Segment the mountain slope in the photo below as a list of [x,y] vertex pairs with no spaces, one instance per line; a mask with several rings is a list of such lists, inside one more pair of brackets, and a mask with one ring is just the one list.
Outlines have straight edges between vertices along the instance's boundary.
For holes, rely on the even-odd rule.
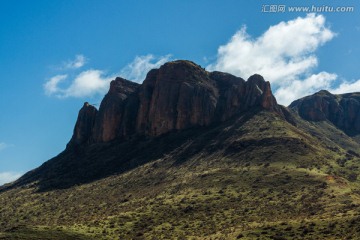
[[156,138],[177,131],[210,127],[240,116],[250,110],[264,109],[275,113],[286,120],[289,112],[278,105],[271,92],[270,84],[259,75],[253,75],[247,81],[229,74],[218,72],[208,72],[192,62],[180,60],[164,64],[158,69],[150,71],[142,85],[137,84],[121,78],[117,78],[111,82],[109,91],[104,98],[98,110],[86,102],[79,112],[73,135],[65,150],[58,156],[19,179],[12,187],[22,185],[26,183],[38,181],[41,190],[53,188],[64,188],[126,171],[149,161],[154,160],[169,152],[186,141],[186,137]]
[[[12,184],[3,187],[0,196],[1,239],[28,239],[29,233],[44,237],[54,234],[47,239],[189,239],[322,239],[359,238],[360,187],[357,175],[360,164],[360,146],[354,133],[350,134],[326,119],[314,121],[303,116],[297,101],[288,108],[277,105],[269,86],[258,74],[246,81],[224,73],[209,73],[190,62],[179,61],[150,71],[143,85],[136,85],[122,79],[114,81],[99,110],[87,104],[80,110],[73,136],[65,151]],[[184,92],[174,99],[168,93],[174,94],[185,85],[191,89],[190,94]],[[171,79],[171,83],[160,85],[164,80]],[[192,105],[184,104],[190,97]],[[107,131],[106,126],[116,131]]]

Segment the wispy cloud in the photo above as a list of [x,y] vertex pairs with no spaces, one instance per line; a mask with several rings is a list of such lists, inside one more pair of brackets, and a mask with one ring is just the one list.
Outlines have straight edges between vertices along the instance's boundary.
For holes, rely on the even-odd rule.
[[278,100],[281,104],[288,104],[297,98],[324,88],[330,89],[338,76],[334,73],[329,73],[324,71],[319,73],[313,72],[318,64],[318,59],[315,53],[318,48],[335,37],[336,35],[326,24],[325,17],[321,15],[309,14],[305,17],[299,17],[295,19],[272,26],[257,38],[251,37],[247,32],[245,27],[239,30],[230,40],[227,44],[219,47],[216,61],[208,66],[207,68],[211,70],[217,70],[229,72],[242,77],[247,77],[255,73],[261,74],[272,83],[275,94]]
[[66,61],[62,64],[61,68],[66,70],[67,69],[77,69],[82,67],[86,64],[87,60],[87,59],[84,55],[80,54],[78,55],[76,55],[74,59]]
[[356,92],[360,92],[360,79],[352,82],[348,81],[343,81],[338,87],[330,89],[331,92],[334,93],[339,94],[343,93]]
[[62,91],[60,90],[59,85],[59,84],[68,77],[67,76],[66,74],[62,75],[57,75],[52,77],[45,83],[43,87],[44,87],[45,92],[48,96],[49,95],[57,94]]
[[[142,82],[149,70],[159,67],[170,59],[170,55],[158,57],[149,54],[144,56],[137,56],[132,62],[128,64],[117,73],[110,74],[98,69],[91,69],[83,71],[70,80],[69,74],[61,74],[51,77],[43,86],[45,93],[49,96],[53,96],[61,98],[76,97],[78,98],[83,97],[88,97],[100,94],[105,94],[109,87],[109,82],[117,76],[120,76],[127,79],[138,82]],[[65,84],[65,79],[66,81],[69,84]]]
[[5,149],[14,146],[12,144],[8,144],[3,142],[0,142],[0,151],[1,151]]
[[0,172],[0,185],[4,185],[3,184],[12,182],[16,180],[23,175],[21,174],[23,173],[13,172]]
[[149,55],[140,56],[136,56],[135,59],[120,71],[120,76],[121,76],[127,79],[140,83],[144,80],[147,73],[149,71],[152,69],[160,67],[162,65],[171,59],[171,55],[162,56],[158,58],[151,54],[147,54]]

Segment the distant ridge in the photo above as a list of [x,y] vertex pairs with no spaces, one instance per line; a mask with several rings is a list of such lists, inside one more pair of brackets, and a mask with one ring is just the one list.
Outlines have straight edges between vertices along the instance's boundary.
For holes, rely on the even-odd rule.
[[311,121],[322,121],[327,120],[334,124],[337,127],[343,130],[350,135],[356,135],[360,133],[360,93],[350,93],[344,94],[334,95],[324,89],[310,96],[305,97],[297,100],[290,104],[289,108],[296,110],[303,119]]

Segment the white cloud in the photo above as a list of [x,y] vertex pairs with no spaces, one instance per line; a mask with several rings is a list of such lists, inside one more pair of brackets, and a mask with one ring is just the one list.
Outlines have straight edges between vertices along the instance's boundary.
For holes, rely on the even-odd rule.
[[65,75],[57,75],[51,78],[50,79],[50,80],[45,83],[44,86],[43,85],[46,94],[49,95],[57,94],[60,90],[58,86],[60,82],[61,82],[67,78],[67,77],[66,73]]
[[124,78],[138,82],[142,82],[149,70],[159,67],[170,59],[170,55],[162,56],[157,58],[150,54],[143,56],[138,56],[117,74],[105,74],[103,70],[92,69],[80,72],[73,80],[71,80],[67,86],[60,86],[60,84],[70,77],[67,74],[57,75],[49,79],[44,85],[44,90],[47,95],[61,98],[74,97],[89,97],[98,94],[105,94],[108,90],[110,81],[116,78],[116,76],[120,76]]
[[76,77],[68,88],[63,91],[63,97],[82,97],[91,96],[95,94],[101,93],[101,94],[107,91],[109,86],[109,82],[115,77],[113,76],[102,76],[104,75],[103,71],[99,70],[88,70],[82,72]]
[[55,96],[60,98],[75,97],[87,97],[92,96],[98,94],[104,94],[108,89],[110,81],[116,77],[114,76],[104,76],[104,72],[100,70],[88,70],[82,72],[76,76],[68,86],[62,89],[59,85],[63,80],[67,78],[67,75],[59,75],[52,77],[49,81],[44,84],[44,89],[46,94]]
[[75,59],[64,62],[62,68],[65,69],[76,69],[80,68],[85,65],[86,61],[87,63],[87,58],[83,55],[80,54],[75,56]]
[[11,172],[1,172],[0,175],[0,185],[4,185],[3,184],[12,182],[16,180],[23,175],[21,174],[23,173]]
[[290,104],[293,100],[298,99],[307,95],[310,95],[322,89],[330,89],[332,84],[337,78],[337,74],[332,74],[325,72],[319,72],[321,73],[311,75],[305,79],[301,80],[294,80],[288,83],[283,84],[275,91],[275,95],[278,102],[286,105]]
[[331,92],[335,94],[347,93],[352,92],[360,92],[360,78],[359,80],[352,82],[345,81],[341,83],[338,87],[330,89],[330,93]]
[[149,55],[140,56],[136,56],[135,59],[120,71],[120,75],[125,78],[136,82],[141,83],[145,78],[147,73],[152,69],[157,68],[164,64],[165,63],[170,60],[171,56],[171,55],[162,56],[157,58],[152,55],[153,54],[147,54]]
[[320,89],[327,87],[336,79],[336,74],[324,72],[318,73],[313,73],[314,68],[318,65],[318,60],[314,52],[321,46],[332,39],[336,34],[329,29],[325,24],[325,17],[321,15],[309,14],[303,18],[299,17],[295,19],[272,26],[258,38],[252,38],[246,31],[246,27],[244,27],[233,36],[227,44],[219,47],[218,52],[217,60],[206,68],[210,70],[216,70],[228,72],[246,78],[255,73],[263,75],[265,79],[271,82],[274,89],[278,89],[275,94],[280,104],[288,104],[296,98]]

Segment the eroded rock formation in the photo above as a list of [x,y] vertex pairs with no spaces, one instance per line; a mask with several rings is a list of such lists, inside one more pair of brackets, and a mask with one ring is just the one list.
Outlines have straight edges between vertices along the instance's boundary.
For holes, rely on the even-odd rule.
[[109,91],[104,98],[98,111],[89,105],[86,107],[92,109],[93,114],[84,114],[84,108],[80,110],[79,117],[74,130],[74,135],[71,142],[75,143],[94,142],[108,142],[117,138],[125,138],[135,134],[141,135],[156,136],[175,130],[180,130],[198,126],[207,126],[215,122],[225,121],[237,114],[253,108],[261,108],[277,112],[282,116],[282,111],[271,91],[270,83],[265,81],[262,76],[255,74],[246,81],[230,74],[219,72],[208,72],[194,62],[180,60],[166,63],[159,68],[150,71],[141,85],[121,78],[117,78],[111,82]]

